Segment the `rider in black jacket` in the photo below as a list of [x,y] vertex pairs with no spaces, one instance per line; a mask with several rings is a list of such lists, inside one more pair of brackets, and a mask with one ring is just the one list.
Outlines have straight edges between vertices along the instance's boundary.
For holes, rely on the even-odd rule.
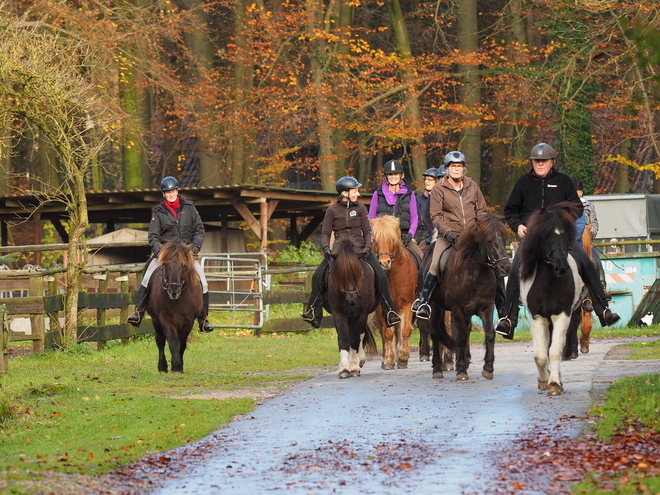
[[[204,240],[205,230],[199,214],[192,201],[185,199],[178,194],[179,185],[177,179],[167,176],[162,181],[160,186],[164,196],[159,203],[153,207],[148,237],[153,256],[147,263],[141,284],[138,290],[135,312],[126,320],[132,325],[139,326],[142,320],[146,307],[149,283],[151,276],[159,265],[158,256],[163,244],[169,241],[179,239],[193,245],[192,250],[193,254],[197,255],[201,249]],[[199,262],[195,261],[195,268],[201,280],[203,289],[203,307],[202,314],[198,317],[200,331],[213,332],[213,327],[208,320],[209,299],[208,284],[203,271]]]
[[[576,202],[581,212],[583,207],[571,178],[567,175],[555,169],[556,159],[556,152],[549,144],[541,143],[533,147],[530,156],[532,170],[518,179],[504,209],[505,220],[521,240],[526,235],[526,222],[532,213],[564,201]],[[591,295],[594,310],[598,316],[602,326],[609,326],[620,320],[620,316],[608,308],[608,304],[596,270],[583,249],[582,250],[576,240],[568,247],[577,263],[580,274]],[[495,331],[508,339],[512,339],[518,318],[520,293],[518,275],[519,257],[516,253],[509,273],[502,316],[498,321]]]

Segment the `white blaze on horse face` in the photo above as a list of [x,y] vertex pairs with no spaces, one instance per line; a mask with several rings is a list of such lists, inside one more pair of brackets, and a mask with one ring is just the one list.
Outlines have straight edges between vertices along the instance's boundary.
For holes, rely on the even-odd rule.
[[564,232],[564,231],[557,227],[554,229],[554,233],[558,236],[563,236]]

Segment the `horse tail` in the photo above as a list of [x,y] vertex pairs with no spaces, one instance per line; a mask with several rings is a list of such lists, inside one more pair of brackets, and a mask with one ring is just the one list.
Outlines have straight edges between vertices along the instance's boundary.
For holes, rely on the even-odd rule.
[[590,259],[593,259],[592,253],[593,247],[593,239],[591,233],[591,223],[585,226],[582,236],[583,247]]
[[364,351],[369,354],[373,354],[377,353],[377,346],[375,338],[373,331],[372,326],[369,325],[369,321],[365,325],[364,337],[362,342]]
[[448,332],[447,328],[451,326],[451,311],[440,311],[442,314],[438,318],[438,320],[432,323],[432,337],[439,339],[442,344],[451,352],[456,352],[458,347],[457,342],[453,336]]
[[329,283],[342,291],[351,290],[358,290],[361,286],[364,273],[362,264],[355,251],[354,244],[342,243],[338,248],[336,257],[331,266],[329,279]]

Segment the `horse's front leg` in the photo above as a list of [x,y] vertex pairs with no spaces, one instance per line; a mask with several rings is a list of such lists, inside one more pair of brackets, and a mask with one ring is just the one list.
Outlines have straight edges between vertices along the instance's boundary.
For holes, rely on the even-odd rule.
[[444,369],[443,362],[443,346],[441,344],[440,334],[446,333],[445,323],[446,325],[445,312],[439,308],[433,308],[431,313],[430,328],[430,334],[432,346],[432,376],[436,379],[440,379],[444,377],[443,373]]
[[581,330],[579,342],[580,342],[580,352],[585,354],[589,352],[590,334],[592,330],[592,314],[588,312],[581,311],[581,321],[580,328]]
[[177,331],[172,330],[167,333],[168,336],[167,339],[171,355],[171,371],[176,372],[183,373],[183,368],[181,346],[178,336]]
[[340,355],[339,370],[338,378],[342,379],[351,378],[351,357],[349,337],[348,326],[342,317],[340,318],[334,315],[334,320],[337,333],[339,351]]
[[467,372],[469,365],[469,353],[468,344],[470,324],[470,315],[462,313],[461,311],[454,311],[452,314],[452,318],[451,325],[457,342],[456,363],[457,380],[461,381],[470,380]]
[[533,343],[534,359],[537,366],[538,376],[538,388],[541,390],[547,390],[548,382],[548,351],[550,343],[549,322],[547,319],[539,316],[534,316],[531,321],[530,328]]
[[381,367],[385,370],[393,370],[395,367],[396,353],[395,355],[394,332],[393,327],[387,327],[384,319],[381,314],[376,314],[376,321],[380,331],[382,343],[382,356]]
[[482,371],[482,376],[490,380],[494,375],[494,352],[495,334],[493,324],[493,318],[494,308],[492,304],[490,307],[481,312],[479,316],[481,318],[485,334],[485,354],[484,363]]
[[168,364],[167,359],[165,355],[165,350],[166,338],[161,327],[159,323],[156,319],[152,319],[155,330],[155,338],[158,349],[159,358],[158,359],[158,372],[168,372]]
[[[397,367],[400,369],[407,369],[410,356],[410,338],[412,334],[412,312],[409,310],[401,310],[399,313],[401,318],[401,322],[395,326],[396,330]],[[412,304],[411,302],[408,306],[409,308]]]
[[566,336],[571,318],[570,314],[561,313],[552,317],[553,326],[552,339],[551,345],[549,351],[549,372],[548,395],[553,396],[560,395],[563,391],[563,385],[561,381],[561,375],[560,368],[562,353],[566,340]]

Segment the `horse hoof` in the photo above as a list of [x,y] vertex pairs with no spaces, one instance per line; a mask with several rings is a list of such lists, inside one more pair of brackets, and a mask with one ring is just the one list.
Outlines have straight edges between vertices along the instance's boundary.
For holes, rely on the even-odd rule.
[[421,357],[420,355],[420,362],[428,362],[430,360],[430,356],[426,355],[422,355]]
[[453,368],[453,364],[444,364],[443,367],[443,371],[451,371],[455,368]]
[[581,346],[580,350],[581,352],[582,353],[587,354],[589,351],[589,346]]
[[572,353],[570,358],[573,360],[578,358],[578,354],[579,353],[575,352],[573,353]]
[[490,371],[483,370],[482,372],[482,376],[487,379],[490,380],[492,380],[494,376],[494,373]]
[[433,378],[434,379],[440,379],[444,378],[443,372],[441,371],[436,371],[438,372],[434,372],[432,376]]
[[350,374],[351,377],[360,377],[361,375],[360,369],[355,371],[351,371]]
[[399,361],[397,365],[397,368],[400,369],[407,369],[408,367],[408,363],[407,361],[403,362],[404,361]]
[[387,364],[383,363],[381,366],[382,369],[385,370],[394,370],[394,365],[392,364]]
[[548,391],[547,395],[550,396],[559,396],[563,392],[563,388],[560,384],[553,383],[548,386]]
[[457,381],[465,381],[469,380],[469,378],[468,374],[463,372],[464,373],[457,373],[457,375],[456,377]]
[[351,377],[351,373],[350,372],[346,370],[342,370],[338,375],[339,379],[346,379]]
[[548,388],[548,382],[546,381],[538,381],[538,389],[541,390],[547,390]]

